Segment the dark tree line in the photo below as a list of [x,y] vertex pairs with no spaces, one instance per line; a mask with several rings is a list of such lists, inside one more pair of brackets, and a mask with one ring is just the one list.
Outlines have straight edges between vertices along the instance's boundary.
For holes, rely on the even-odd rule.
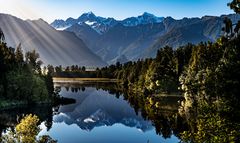
[[20,43],[15,49],[6,45],[5,41],[4,34],[0,28],[0,100],[6,100],[25,101],[30,103],[35,102],[50,102],[54,91],[53,86],[52,78],[49,74],[43,75],[41,69],[42,62],[39,58],[39,54],[35,50],[23,53]]

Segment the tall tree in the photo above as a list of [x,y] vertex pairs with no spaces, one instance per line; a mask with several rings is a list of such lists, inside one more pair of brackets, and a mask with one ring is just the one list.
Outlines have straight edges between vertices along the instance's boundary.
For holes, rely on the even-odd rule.
[[26,62],[32,67],[33,71],[40,73],[41,73],[41,66],[43,62],[40,60],[39,61],[40,56],[39,55],[36,51],[37,50],[32,50],[34,51],[28,52],[25,54]]
[[228,3],[228,6],[237,13],[240,13],[240,0],[234,0],[230,3]]
[[1,28],[0,29],[0,44],[4,42],[5,41],[5,37],[3,32]]
[[22,64],[24,61],[24,57],[23,52],[21,46],[21,42],[17,47],[15,51],[15,57],[16,61],[18,64]]

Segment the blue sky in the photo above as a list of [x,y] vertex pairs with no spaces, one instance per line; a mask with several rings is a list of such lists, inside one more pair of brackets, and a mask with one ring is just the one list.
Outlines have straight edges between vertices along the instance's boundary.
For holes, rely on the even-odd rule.
[[[1,6],[0,13],[6,13],[14,15],[23,19],[35,19],[42,18],[48,22],[51,22],[55,19],[65,19],[69,17],[78,18],[82,13],[91,11],[99,16],[108,17],[113,17],[117,19],[123,19],[127,17],[140,15],[144,12],[152,13],[158,16],[172,16],[173,18],[180,19],[184,17],[201,17],[205,15],[209,15],[218,16],[222,14],[234,13],[227,7],[227,3],[232,0],[0,0]],[[1,4],[4,3],[4,5]]]

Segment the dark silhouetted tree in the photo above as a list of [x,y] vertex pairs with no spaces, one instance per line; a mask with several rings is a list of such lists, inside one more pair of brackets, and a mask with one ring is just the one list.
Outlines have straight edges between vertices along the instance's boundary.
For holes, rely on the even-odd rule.
[[22,64],[24,61],[24,57],[23,52],[21,46],[21,42],[17,47],[15,51],[15,58],[17,63],[21,65],[22,65]]
[[240,0],[234,0],[230,3],[228,3],[228,6],[237,13],[240,13]]
[[5,37],[3,32],[1,28],[0,29],[0,44],[4,42],[5,41]]

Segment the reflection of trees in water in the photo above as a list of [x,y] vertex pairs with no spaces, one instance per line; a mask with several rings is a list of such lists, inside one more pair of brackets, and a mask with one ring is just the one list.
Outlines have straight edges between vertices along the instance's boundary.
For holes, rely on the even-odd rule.
[[[179,136],[179,133],[184,131],[186,128],[186,124],[183,118],[181,118],[178,114],[178,105],[177,101],[180,99],[173,97],[168,99],[166,98],[159,98],[153,99],[155,103],[152,106],[149,102],[147,96],[141,95],[131,94],[119,84],[110,83],[97,83],[93,84],[62,84],[61,86],[65,88],[66,90],[67,91],[75,93],[76,92],[84,92],[83,88],[88,87],[93,87],[97,89],[98,90],[100,89],[104,91],[107,91],[109,94],[114,95],[118,98],[122,95],[123,99],[128,101],[131,106],[134,110],[137,116],[140,112],[142,117],[146,120],[151,120],[155,126],[157,134],[162,136],[165,138],[169,138],[174,134],[175,136]],[[158,107],[154,107],[157,102],[159,105]]]
[[[183,132],[187,128],[185,119],[184,119],[180,116],[179,115],[177,111],[178,106],[176,106],[178,98],[172,100],[176,100],[174,101],[170,101],[173,99],[166,99],[172,97],[160,97],[154,101],[152,101],[156,103],[152,104],[151,105],[147,98],[143,95],[137,95],[127,94],[129,95],[124,94],[129,102],[134,109],[137,115],[141,110],[141,114],[145,120],[151,120],[155,126],[156,133],[161,136],[165,138],[169,138],[173,135],[178,136],[179,138],[179,133]],[[172,106],[172,109],[164,109],[165,105]],[[154,106],[157,105],[158,103],[158,106]]]
[[[165,138],[170,138],[172,135],[179,136],[180,133],[187,129],[186,122],[186,120],[179,115],[178,112],[178,102],[179,98],[177,97],[165,97],[153,98],[154,105],[150,104],[149,100],[146,95],[138,94],[140,95],[130,93],[122,87],[121,86],[116,84],[117,85],[110,84],[110,86],[104,85],[98,85],[98,88],[100,88],[107,91],[111,94],[115,95],[118,99],[122,94],[125,101],[126,99],[130,104],[131,106],[134,110],[137,116],[140,113],[145,120],[150,120],[153,122],[157,134],[162,136]],[[154,106],[157,104],[159,106]]]
[[64,87],[67,92],[69,92],[69,91],[73,93],[82,92],[84,92],[86,90],[85,87],[93,87],[97,89],[97,90],[101,89],[108,92],[110,94],[115,94],[118,99],[122,93],[123,87],[120,85],[116,83],[106,83],[102,82],[104,83],[98,82],[100,83],[80,83],[82,84],[76,83],[59,83],[57,84],[59,85],[54,88],[61,89],[61,87]]
[[181,138],[186,142],[195,142],[199,143],[204,142],[212,142],[216,143],[221,142],[225,143],[234,142],[240,142],[240,132],[239,108],[239,104],[236,106],[232,104],[228,104],[230,103],[234,103],[225,99],[224,101],[212,102],[211,104],[207,103],[208,102],[202,103],[198,102],[198,104],[192,107],[189,111],[181,115],[186,118],[188,123],[189,129],[181,133]]
[[[84,92],[86,87],[95,87],[102,90],[107,91],[111,94],[115,95],[117,98],[121,97],[125,100],[127,100],[137,115],[141,114],[142,117],[146,120],[151,120],[155,127],[155,130],[157,134],[165,138],[169,138],[174,135],[186,141],[195,142],[203,142],[207,139],[214,139],[209,134],[216,135],[216,142],[222,139],[226,139],[225,142],[232,141],[228,138],[239,136],[239,132],[235,132],[240,129],[239,124],[233,124],[233,118],[237,122],[239,122],[239,112],[240,111],[236,112],[236,108],[232,106],[231,110],[223,111],[214,110],[213,112],[211,108],[196,108],[189,113],[184,115],[178,115],[178,102],[179,98],[175,97],[165,97],[147,96],[140,94],[138,95],[130,93],[121,87],[121,85],[107,84],[102,83],[96,85],[92,84],[84,85],[73,85],[63,86],[70,92]],[[54,115],[58,114],[59,106],[53,108],[49,106],[43,106],[39,107],[35,107],[27,108],[20,108],[12,110],[0,111],[0,128],[1,132],[5,131],[8,127],[14,128],[24,113],[25,114],[35,114],[39,117],[41,122],[45,121],[44,122],[48,130],[52,127],[53,113]],[[57,91],[61,89],[61,87],[57,87]],[[228,104],[225,109],[230,107]],[[72,87],[75,90],[71,90]],[[203,113],[209,113],[207,114],[201,114]],[[228,133],[224,133],[227,131]]]

